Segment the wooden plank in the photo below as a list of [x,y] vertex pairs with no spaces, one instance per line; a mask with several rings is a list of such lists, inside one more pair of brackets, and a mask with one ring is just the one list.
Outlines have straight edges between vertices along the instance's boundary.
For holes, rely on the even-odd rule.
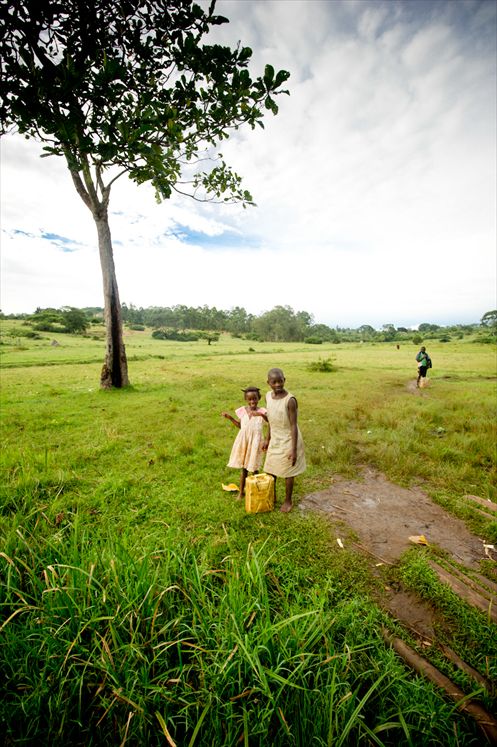
[[497,745],[497,720],[480,704],[467,698],[465,693],[447,677],[429,662],[422,657],[403,641],[389,633],[384,627],[382,633],[384,638],[411,668],[428,679],[443,690],[457,705],[458,709],[472,716],[481,728],[490,744]]
[[440,647],[445,656],[469,676],[479,684],[485,688],[488,692],[492,692],[492,685],[480,672],[469,665],[463,660],[449,647],[441,643]]
[[489,511],[493,511],[497,512],[497,504],[489,500],[484,499],[480,497],[468,494],[463,496],[463,498],[479,504]]
[[429,564],[437,574],[440,580],[450,586],[454,592],[471,605],[481,610],[495,623],[497,623],[497,609],[490,601],[480,594],[472,589],[463,581],[457,578],[444,568],[440,566],[430,559]]
[[482,586],[489,588],[492,594],[497,597],[497,583],[491,580],[479,573],[474,574],[479,580]]
[[451,565],[450,572],[459,578],[465,583],[480,594],[492,602],[492,605],[497,605],[497,595],[488,588],[467,573],[456,567]]
[[471,509],[473,513],[475,513],[489,521],[497,521],[497,515],[494,515],[480,509],[481,508],[473,507],[472,505]]

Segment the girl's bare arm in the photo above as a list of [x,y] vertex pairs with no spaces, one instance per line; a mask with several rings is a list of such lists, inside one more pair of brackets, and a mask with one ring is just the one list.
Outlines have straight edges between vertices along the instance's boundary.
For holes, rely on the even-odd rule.
[[263,442],[262,445],[262,450],[265,451],[268,449],[271,436],[271,430],[269,422],[267,418],[267,416],[265,419],[267,423],[268,428],[266,437]]
[[297,441],[298,437],[297,418],[297,404],[295,398],[292,397],[288,402],[288,414],[290,423],[292,447],[289,456],[292,466],[294,466],[296,462],[297,458]]
[[229,413],[225,412],[222,412],[221,415],[225,418],[231,421],[237,428],[241,428],[241,424],[240,421],[232,417]]

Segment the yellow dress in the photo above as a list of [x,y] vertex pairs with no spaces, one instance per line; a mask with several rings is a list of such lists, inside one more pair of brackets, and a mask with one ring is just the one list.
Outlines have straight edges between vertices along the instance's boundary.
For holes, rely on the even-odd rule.
[[296,463],[292,466],[291,461],[288,457],[292,450],[291,427],[288,412],[288,401],[295,396],[288,392],[286,396],[280,399],[272,398],[272,392],[267,392],[266,400],[267,415],[271,431],[271,436],[264,467],[264,471],[277,477],[292,477],[300,474],[305,471],[306,467],[304,444],[301,433],[298,427],[297,448],[297,456]]
[[[246,407],[240,407],[235,412],[240,420],[240,429],[235,439],[227,466],[240,469],[244,468],[251,472],[258,471],[261,467],[263,456],[262,448],[263,438],[263,429],[264,419],[258,415],[249,416]],[[266,413],[265,408],[257,408],[259,412]]]

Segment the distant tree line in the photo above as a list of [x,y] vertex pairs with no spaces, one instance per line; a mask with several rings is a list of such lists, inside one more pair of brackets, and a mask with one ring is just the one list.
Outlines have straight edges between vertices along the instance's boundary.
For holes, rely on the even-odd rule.
[[[237,306],[229,310],[223,310],[208,306],[192,307],[177,305],[170,307],[153,306],[145,308],[122,303],[122,317],[125,325],[132,329],[152,328],[153,338],[179,340],[205,339],[209,343],[216,340],[220,333],[224,332],[251,340],[279,342],[303,342],[311,344],[350,342],[390,342],[411,341],[418,344],[424,340],[435,339],[444,342],[477,334],[482,341],[494,341],[497,335],[497,311],[485,312],[479,323],[444,326],[428,323],[421,323],[416,331],[389,323],[382,325],[381,330],[365,323],[357,328],[332,327],[314,322],[313,315],[306,311],[295,311],[289,306],[278,306],[259,315],[250,314],[242,307]],[[22,318],[34,331],[85,333],[91,325],[103,324],[103,307],[89,307],[79,309],[72,307],[63,307],[59,309],[49,308],[44,309],[38,308],[33,315],[11,315],[5,318]]]
[[[58,309],[52,308],[37,308],[34,314],[6,315],[0,313],[0,318],[15,319],[23,319],[27,325],[33,330],[33,334],[24,336],[36,336],[36,332],[70,333],[74,334],[81,333],[85,333],[90,325],[90,320],[87,309],[81,309],[66,306]],[[103,308],[98,311],[101,315],[98,323],[102,323],[103,315]]]

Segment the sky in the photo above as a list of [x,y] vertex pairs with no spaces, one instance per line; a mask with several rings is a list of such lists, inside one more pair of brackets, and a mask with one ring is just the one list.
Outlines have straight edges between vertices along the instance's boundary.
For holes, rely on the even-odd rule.
[[[231,22],[216,28],[212,41],[252,47],[251,73],[259,76],[267,63],[290,72],[289,96],[278,96],[279,115],[266,114],[264,130],[241,129],[220,147],[224,158],[243,178],[258,207],[206,205],[178,195],[157,205],[151,186],[136,186],[124,176],[113,185],[110,204],[110,222],[121,302],[138,306],[213,306],[226,310],[239,305],[257,316],[279,304],[312,313],[315,322],[344,327],[395,325],[413,327],[423,322],[442,324],[478,322],[484,313],[496,307],[497,174],[496,79],[497,2],[487,0],[218,0],[217,11]],[[74,189],[65,161],[56,157],[40,159],[41,145],[14,134],[1,138],[1,268],[0,307],[4,313],[32,313],[37,307],[104,306],[94,220]]]

